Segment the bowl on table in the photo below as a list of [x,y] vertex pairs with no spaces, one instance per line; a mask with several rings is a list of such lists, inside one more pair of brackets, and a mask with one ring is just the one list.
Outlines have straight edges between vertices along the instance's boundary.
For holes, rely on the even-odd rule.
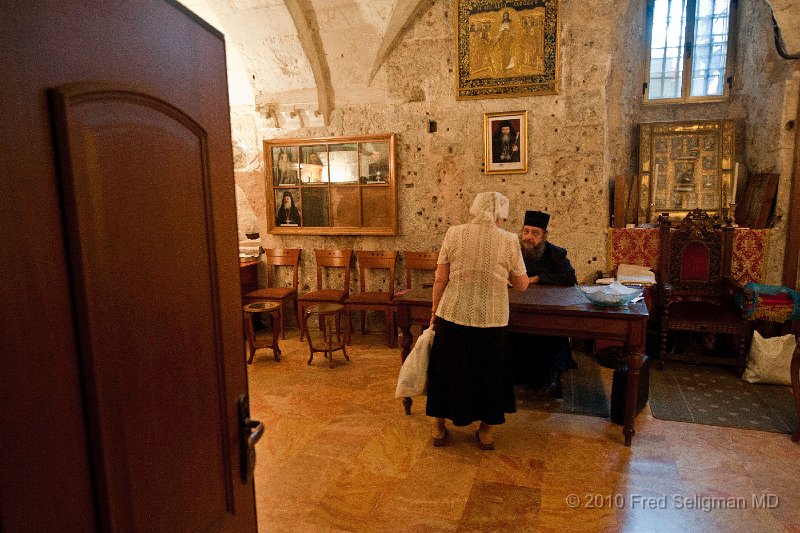
[[626,305],[636,298],[642,296],[643,290],[639,288],[628,287],[615,282],[609,285],[578,286],[578,288],[591,304],[606,307],[621,307]]

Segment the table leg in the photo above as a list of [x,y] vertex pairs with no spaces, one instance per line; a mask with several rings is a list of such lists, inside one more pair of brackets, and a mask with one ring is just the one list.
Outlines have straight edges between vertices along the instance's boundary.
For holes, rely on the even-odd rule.
[[301,341],[304,332],[309,344],[310,356],[307,362],[307,365],[311,366],[313,359],[314,353],[314,349],[312,341],[308,328],[308,318],[303,310],[302,320],[301,335]]
[[329,368],[333,368],[333,360],[332,356],[333,350],[333,341],[331,323],[331,319],[328,317],[324,317],[324,331],[327,336],[327,342],[329,362]]
[[[410,325],[405,326],[400,326],[401,333],[400,337],[401,357],[401,361],[404,362],[410,352],[412,342],[413,338]],[[411,397],[404,397],[402,401],[407,416],[411,414],[411,408],[413,401]]]
[[280,333],[281,325],[280,310],[276,319],[274,312],[270,314],[270,319],[272,323],[272,348],[274,356],[275,361],[281,361],[281,353],[278,342],[279,337]]
[[249,353],[249,357],[246,364],[251,364],[253,360],[256,350],[255,332],[253,322],[253,313],[244,310],[243,316],[246,336]]
[[345,322],[346,329],[344,337],[344,340],[342,340],[340,335],[341,321],[341,313],[336,313],[336,318],[337,338],[339,341],[345,360],[349,362],[349,357],[346,351],[346,345],[350,342],[351,334],[351,328],[349,324],[349,310],[347,313],[347,319]]
[[628,369],[627,373],[626,386],[624,425],[623,433],[625,438],[625,446],[630,447],[633,436],[635,434],[634,423],[636,412],[640,373],[640,369],[643,364],[643,354],[640,346],[632,346],[626,342],[625,349]]

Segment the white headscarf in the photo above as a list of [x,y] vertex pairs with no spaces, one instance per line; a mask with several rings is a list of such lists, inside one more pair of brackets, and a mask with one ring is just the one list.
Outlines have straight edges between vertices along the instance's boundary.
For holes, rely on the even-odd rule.
[[509,210],[509,200],[505,196],[498,192],[482,192],[477,195],[474,200],[469,212],[474,216],[472,223],[489,223],[493,224],[499,219],[507,219]]

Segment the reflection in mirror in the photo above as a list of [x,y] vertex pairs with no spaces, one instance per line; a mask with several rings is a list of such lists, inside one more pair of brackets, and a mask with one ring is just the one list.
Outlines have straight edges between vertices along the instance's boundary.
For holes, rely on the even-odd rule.
[[346,227],[361,226],[360,215],[359,190],[358,187],[347,186],[331,187],[331,204],[332,226],[337,227]]
[[383,184],[387,183],[389,172],[389,147],[388,142],[371,142],[360,144],[361,154],[361,182],[365,184]]
[[313,184],[316,183],[325,183],[327,180],[327,150],[326,145],[314,145],[312,146],[305,146],[301,147],[301,179],[303,183]]
[[273,186],[286,186],[297,185],[298,171],[298,148],[291,146],[286,146],[282,147],[272,147],[273,176]]
[[357,144],[330,144],[330,177],[331,183],[335,183],[358,182],[358,175]]
[[366,227],[381,227],[387,224],[385,209],[382,208],[391,200],[391,191],[386,187],[370,187],[362,189],[363,199],[363,220],[362,225]]
[[299,226],[301,222],[299,204],[298,206],[299,198],[295,198],[297,195],[297,190],[275,189],[275,214],[276,212],[275,222],[276,226],[283,226],[294,227]]
[[302,204],[303,226],[308,227],[329,227],[328,204],[328,191],[327,187],[314,187],[312,188],[303,188],[302,193]]

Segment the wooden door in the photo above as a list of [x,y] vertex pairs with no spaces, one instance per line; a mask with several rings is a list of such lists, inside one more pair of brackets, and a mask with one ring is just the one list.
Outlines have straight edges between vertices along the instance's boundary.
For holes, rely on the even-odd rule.
[[242,339],[235,204],[224,42],[222,36],[175,3],[164,0],[87,1],[21,0],[2,4],[0,103],[5,118],[0,123],[0,302],[0,354],[0,528],[4,531],[256,531],[253,480],[242,477],[238,401],[248,391]]

